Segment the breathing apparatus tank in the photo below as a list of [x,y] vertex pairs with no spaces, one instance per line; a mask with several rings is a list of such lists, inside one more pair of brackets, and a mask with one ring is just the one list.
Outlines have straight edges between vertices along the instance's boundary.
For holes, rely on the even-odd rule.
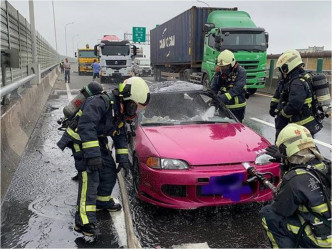
[[326,76],[323,74],[315,74],[317,75],[313,75],[312,82],[312,89],[314,93],[314,98],[316,102],[317,107],[316,107],[318,110],[320,116],[321,114],[321,120],[322,118],[331,116],[331,98],[329,90],[329,84],[328,84]]
[[81,89],[79,94],[69,102],[67,106],[64,107],[63,112],[66,119],[70,118],[74,115],[75,115],[77,111],[78,111],[85,100],[87,98],[94,95],[102,92],[103,90],[102,85],[96,82],[91,82],[86,86]]

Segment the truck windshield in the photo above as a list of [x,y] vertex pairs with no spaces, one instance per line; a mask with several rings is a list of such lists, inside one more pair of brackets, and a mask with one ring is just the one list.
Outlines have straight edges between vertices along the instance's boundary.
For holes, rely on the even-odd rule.
[[102,55],[120,55],[125,56],[129,55],[130,49],[130,47],[128,46],[119,46],[116,45],[112,46],[103,46],[101,50],[102,50]]
[[222,47],[226,49],[230,49],[234,51],[244,50],[253,51],[264,51],[267,49],[267,45],[265,36],[264,32],[255,33],[243,32],[228,32],[228,31],[222,33],[222,44],[221,42]]
[[95,55],[93,50],[88,50],[90,51],[84,50],[78,52],[78,57],[85,58],[97,58],[96,55]]

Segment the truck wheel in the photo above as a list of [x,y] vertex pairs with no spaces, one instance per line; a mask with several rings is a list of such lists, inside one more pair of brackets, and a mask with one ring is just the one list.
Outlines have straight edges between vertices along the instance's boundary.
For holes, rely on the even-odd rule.
[[184,80],[189,82],[190,80],[190,74],[189,70],[185,70],[183,74],[184,76]]
[[257,90],[257,88],[248,88],[247,91],[250,95],[253,95]]
[[204,74],[202,82],[203,86],[203,89],[207,90],[210,89],[210,83],[209,79],[208,74]]
[[156,80],[157,82],[161,82],[161,78],[162,80],[161,75],[161,70],[159,69],[157,69],[155,75]]

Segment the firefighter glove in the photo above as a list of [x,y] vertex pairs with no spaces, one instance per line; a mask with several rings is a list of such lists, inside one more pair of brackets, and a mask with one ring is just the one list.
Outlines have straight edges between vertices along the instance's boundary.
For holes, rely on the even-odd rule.
[[278,112],[277,109],[273,108],[270,108],[269,114],[273,117],[275,117],[276,116]]
[[123,163],[119,163],[117,168],[117,172],[118,174],[121,170],[122,169],[124,170],[125,176],[125,178],[128,174],[130,167],[130,163],[128,162],[121,162]]
[[90,170],[94,171],[98,170],[102,168],[102,158],[100,157],[96,157],[92,158],[88,158],[87,161],[87,165]]
[[266,154],[267,154],[274,158],[269,160],[272,162],[277,162],[281,163],[282,161],[282,156],[277,146],[275,145],[271,145],[267,148],[266,149]]

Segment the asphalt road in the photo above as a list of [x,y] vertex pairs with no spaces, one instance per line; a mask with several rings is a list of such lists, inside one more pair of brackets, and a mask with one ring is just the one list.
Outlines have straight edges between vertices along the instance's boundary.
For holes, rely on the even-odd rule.
[[[71,97],[75,96],[81,88],[92,81],[92,76],[80,76],[74,71],[71,75],[71,83],[66,85],[61,74],[45,106],[16,173],[2,204],[1,220],[1,247],[55,247],[62,248],[75,247],[79,248],[92,247],[106,248],[123,246],[125,244],[121,230],[122,225],[117,223],[118,217],[105,213],[98,216],[98,221],[101,228],[101,234],[98,240],[88,241],[73,231],[77,184],[70,179],[76,173],[69,151],[61,152],[55,144],[63,132],[57,131],[58,125],[55,121],[62,116],[62,109]],[[208,208],[186,211],[169,210],[152,206],[141,202],[134,196],[130,177],[125,180],[129,194],[130,204],[136,233],[143,247],[168,247],[185,243],[196,243],[207,242],[210,247],[230,247],[234,248],[247,247],[256,248],[269,246],[268,241],[258,219],[258,213],[263,204],[242,205],[230,207]],[[268,109],[271,96],[258,93],[248,99],[244,123],[261,134],[273,144],[275,135],[273,118],[269,116]],[[331,157],[331,125],[330,120],[325,120],[324,128],[316,137],[319,149],[325,157]],[[118,184],[112,195],[121,201]],[[105,90],[109,90],[117,86],[116,84],[103,84]],[[154,84],[152,76],[144,79],[150,84]]]

